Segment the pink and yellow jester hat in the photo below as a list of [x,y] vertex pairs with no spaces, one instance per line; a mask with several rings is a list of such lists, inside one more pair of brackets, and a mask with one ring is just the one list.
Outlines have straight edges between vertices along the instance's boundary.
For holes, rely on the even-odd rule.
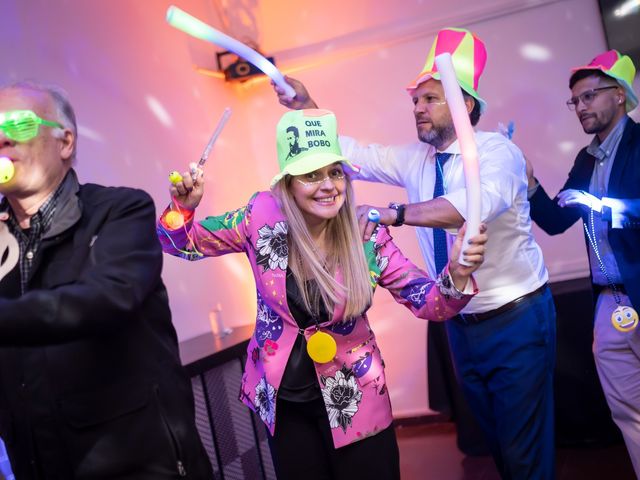
[[410,93],[422,83],[431,78],[440,81],[440,76],[435,63],[435,57],[443,53],[450,53],[458,82],[462,89],[479,102],[481,111],[484,112],[487,104],[479,95],[477,91],[480,77],[485,67],[487,56],[485,45],[476,35],[465,29],[455,28],[446,28],[439,31],[429,52],[425,65],[417,78],[408,85],[407,89]]
[[638,105],[638,98],[632,88],[634,78],[636,71],[635,67],[629,56],[620,54],[617,50],[610,50],[597,56],[587,65],[574,68],[571,70],[572,74],[580,70],[599,70],[619,83],[624,89],[626,93],[626,103],[625,105],[627,113],[632,110]]

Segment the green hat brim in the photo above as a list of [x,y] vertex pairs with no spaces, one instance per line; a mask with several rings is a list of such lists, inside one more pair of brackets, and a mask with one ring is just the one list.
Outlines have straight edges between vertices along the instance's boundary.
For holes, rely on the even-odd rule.
[[292,163],[272,178],[270,185],[271,190],[280,180],[287,175],[300,175],[312,172],[326,166],[340,161],[346,169],[346,173],[349,174],[360,172],[360,168],[349,161],[346,157],[328,152],[321,152],[307,155]]

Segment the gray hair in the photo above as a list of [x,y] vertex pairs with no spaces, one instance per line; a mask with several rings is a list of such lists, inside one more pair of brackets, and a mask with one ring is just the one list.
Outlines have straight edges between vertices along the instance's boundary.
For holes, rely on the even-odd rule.
[[[78,139],[76,118],[74,110],[68,98],[66,91],[57,85],[43,83],[32,80],[24,80],[0,86],[0,91],[12,89],[29,90],[48,94],[54,102],[56,109],[56,120],[64,126],[64,128],[72,131],[75,139],[74,150],[71,157],[71,161],[75,161],[77,149],[77,137]],[[60,138],[61,134],[59,130],[52,130],[54,136]]]

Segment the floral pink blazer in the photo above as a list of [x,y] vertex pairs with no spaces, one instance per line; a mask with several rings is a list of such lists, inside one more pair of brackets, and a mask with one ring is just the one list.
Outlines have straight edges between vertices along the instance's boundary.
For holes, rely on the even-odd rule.
[[[184,228],[169,230],[161,217],[158,226],[158,235],[165,252],[191,260],[243,251],[251,263],[257,288],[257,314],[255,330],[248,347],[248,356],[239,399],[259,415],[272,434],[275,428],[277,392],[299,329],[287,305],[286,292],[286,272],[288,260],[287,222],[271,192],[261,192],[254,195],[245,207],[197,222],[187,219]],[[334,446],[338,448],[374,434],[389,426],[392,420],[391,406],[385,382],[384,363],[365,312],[356,318],[343,318],[343,308],[336,307],[331,321],[320,324],[320,330],[329,334],[337,341],[337,354],[333,360],[324,364],[314,363],[333,436]],[[444,320],[456,314],[470,299],[472,295],[461,295],[451,288],[447,275],[434,280],[406,259],[395,245],[385,227],[379,227],[371,240],[362,244],[369,266],[372,289],[379,285],[389,290],[397,302],[407,307],[417,316],[431,320]],[[307,340],[315,331],[315,326],[303,331]]]

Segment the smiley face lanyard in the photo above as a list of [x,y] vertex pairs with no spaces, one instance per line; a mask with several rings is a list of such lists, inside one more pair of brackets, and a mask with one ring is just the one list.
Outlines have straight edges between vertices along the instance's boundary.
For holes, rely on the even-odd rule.
[[630,306],[622,305],[621,300],[620,293],[606,270],[599,251],[595,230],[594,215],[594,210],[590,209],[588,221],[584,225],[585,232],[588,240],[594,252],[600,268],[606,279],[609,287],[612,291],[615,302],[618,306],[613,312],[611,316],[611,322],[614,328],[621,332],[628,332],[634,330],[638,325],[638,313]]

